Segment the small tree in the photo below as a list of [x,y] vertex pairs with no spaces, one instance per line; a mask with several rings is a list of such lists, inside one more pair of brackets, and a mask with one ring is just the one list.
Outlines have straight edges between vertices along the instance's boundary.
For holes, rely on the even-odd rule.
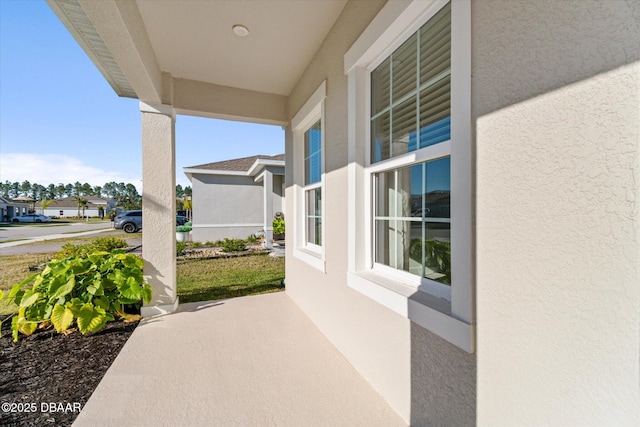
[[82,216],[84,216],[84,212],[86,207],[88,203],[88,201],[82,197],[78,195],[74,197],[74,198],[77,204],[78,210],[78,217],[81,217],[81,208],[82,210]]
[[46,208],[52,204],[54,200],[47,199],[43,199],[40,203],[41,203],[42,214],[44,215],[44,212]]

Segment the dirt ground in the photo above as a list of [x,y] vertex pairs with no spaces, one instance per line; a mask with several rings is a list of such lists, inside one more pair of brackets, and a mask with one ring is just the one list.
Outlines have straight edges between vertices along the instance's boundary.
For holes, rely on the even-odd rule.
[[70,426],[73,422],[137,325],[137,323],[126,324],[121,322],[109,322],[102,331],[93,335],[83,336],[77,331],[69,335],[58,334],[52,329],[38,331],[29,337],[21,336],[18,343],[13,343],[11,335],[10,319],[2,324],[2,337],[0,343],[0,426]]

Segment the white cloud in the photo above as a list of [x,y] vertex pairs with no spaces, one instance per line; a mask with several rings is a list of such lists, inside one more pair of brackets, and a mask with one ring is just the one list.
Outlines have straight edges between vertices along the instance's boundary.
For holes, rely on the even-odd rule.
[[70,156],[54,154],[8,153],[3,153],[0,157],[0,181],[21,182],[27,180],[32,183],[36,183],[46,186],[51,183],[55,184],[62,183],[66,184],[75,182],[88,183],[93,186],[101,186],[110,181],[132,183],[140,193],[142,185],[141,177],[116,171],[107,171],[85,164],[79,159]]

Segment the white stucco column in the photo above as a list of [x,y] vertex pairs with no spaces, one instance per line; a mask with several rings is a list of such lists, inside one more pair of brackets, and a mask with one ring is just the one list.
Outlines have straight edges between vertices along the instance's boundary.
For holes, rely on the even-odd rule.
[[149,316],[170,313],[176,310],[178,305],[176,275],[176,238],[175,155],[175,113],[172,105],[140,103],[142,126],[143,194],[143,226],[142,233],[144,268],[144,277],[152,287],[153,295],[151,303],[143,306],[141,311],[143,316]]
[[271,171],[265,169],[263,176],[264,212],[265,247],[269,249],[273,248],[273,215],[274,217],[273,208],[273,176]]

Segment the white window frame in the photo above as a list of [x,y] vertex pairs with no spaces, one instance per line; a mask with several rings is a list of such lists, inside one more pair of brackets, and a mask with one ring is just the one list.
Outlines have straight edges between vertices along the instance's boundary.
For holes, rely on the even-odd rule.
[[[348,176],[348,230],[349,236],[347,282],[349,286],[470,353],[475,351],[475,298],[473,280],[474,272],[471,122],[471,6],[468,0],[451,0],[451,139],[408,154],[371,164],[370,159],[370,79],[372,71],[446,4],[447,0],[415,0],[410,2],[388,2],[347,52],[344,57],[344,71],[348,78],[349,149]],[[449,155],[451,156],[451,225],[452,286],[446,290],[440,285],[426,285],[419,277],[384,266],[374,265],[373,216],[373,173]]]
[[[326,272],[325,252],[326,240],[326,231],[325,212],[326,206],[325,179],[325,135],[324,102],[326,95],[326,82],[323,82],[314,92],[290,122],[293,135],[293,174],[294,242],[293,256],[302,261],[321,271]],[[319,119],[321,123],[321,161],[322,165],[320,182],[305,186],[305,160],[304,156],[305,132],[311,128]],[[322,201],[321,212],[322,222],[321,239],[322,245],[315,245],[307,241],[306,191],[317,188],[321,189]]]

